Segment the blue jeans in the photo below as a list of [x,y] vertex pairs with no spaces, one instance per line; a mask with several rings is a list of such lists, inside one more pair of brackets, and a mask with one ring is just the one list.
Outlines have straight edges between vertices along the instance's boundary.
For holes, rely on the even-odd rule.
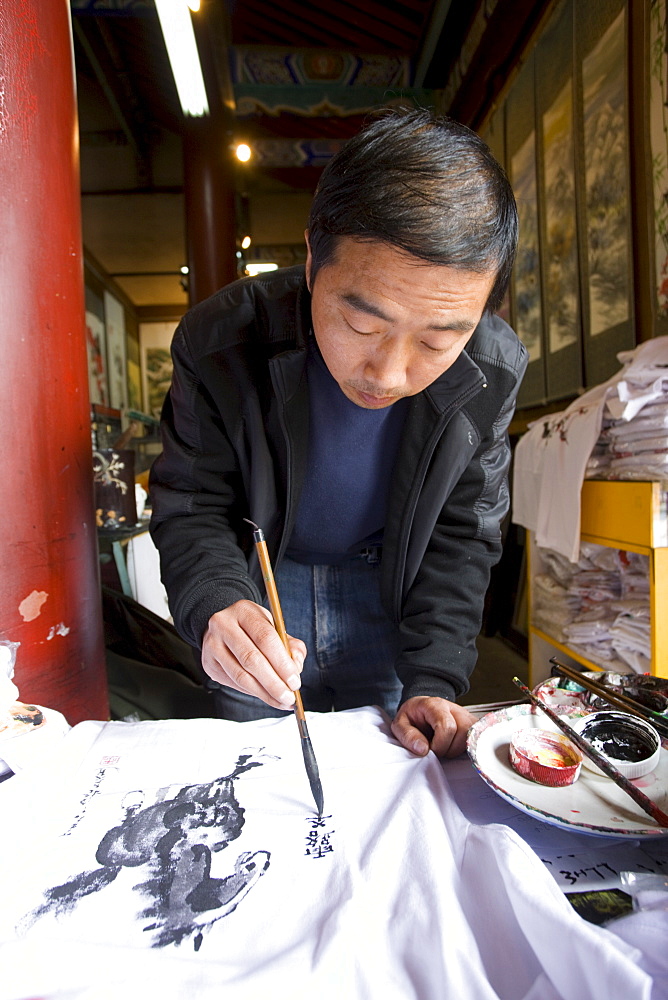
[[[284,559],[275,574],[287,633],[305,641],[308,650],[302,674],[301,693],[305,710],[327,712],[377,704],[392,717],[396,712],[402,687],[393,668],[399,649],[399,628],[387,617],[380,600],[380,560],[375,556],[358,556],[338,565],[307,565]],[[213,692],[217,715],[221,718],[237,721],[283,716],[290,713],[271,708],[254,697],[217,685]]]

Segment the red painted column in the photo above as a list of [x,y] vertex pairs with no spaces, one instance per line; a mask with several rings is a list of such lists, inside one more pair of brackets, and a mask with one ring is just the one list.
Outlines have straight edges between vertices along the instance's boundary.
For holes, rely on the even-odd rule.
[[93,503],[78,165],[78,135],[69,4],[66,0],[4,0],[0,5],[0,58],[4,91],[0,111],[0,224],[3,251],[0,272],[0,429],[2,436],[2,527],[0,531],[0,638],[19,641],[15,679],[22,700],[61,710],[72,725],[85,718],[108,718],[108,710]]
[[213,116],[189,120],[184,131],[184,172],[186,227],[188,253],[190,305],[194,305],[211,295],[224,285],[236,279],[236,225],[234,183],[234,168],[230,146],[233,132],[225,126],[225,112]]

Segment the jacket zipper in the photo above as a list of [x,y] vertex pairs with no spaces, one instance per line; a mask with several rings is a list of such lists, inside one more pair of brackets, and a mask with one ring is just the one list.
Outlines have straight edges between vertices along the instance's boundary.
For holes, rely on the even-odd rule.
[[395,574],[393,604],[396,620],[400,623],[408,540],[414,517],[417,500],[423,485],[429,463],[433,455],[436,445],[444,432],[446,421],[470,399],[487,385],[482,375],[477,382],[468,390],[441,415],[440,430],[433,433],[429,448],[423,458],[416,476],[413,482],[409,500],[407,516],[402,519],[402,527],[398,542],[398,555],[395,563],[397,570],[401,564],[402,571]]
[[285,518],[276,558],[276,566],[280,564],[288,543],[288,533],[287,529],[291,518],[293,485],[293,447],[285,417],[285,401],[284,394],[279,390],[273,369],[271,372],[271,376],[276,394],[280,400],[279,415],[279,421],[286,445],[287,466],[286,471],[286,495]]

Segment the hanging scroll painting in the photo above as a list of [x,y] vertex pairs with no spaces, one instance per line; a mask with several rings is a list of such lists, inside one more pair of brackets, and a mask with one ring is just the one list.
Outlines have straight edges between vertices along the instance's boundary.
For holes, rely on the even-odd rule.
[[147,413],[156,418],[160,417],[163,401],[171,383],[173,369],[170,351],[171,342],[176,326],[175,322],[148,322],[140,324],[140,343],[141,349],[144,405]]
[[102,319],[94,312],[87,308],[85,316],[88,363],[89,389],[90,402],[105,405],[109,403],[108,393],[106,363],[105,359],[106,347],[105,325]]
[[125,316],[123,305],[115,297],[105,290],[104,295],[104,303],[107,339],[107,355],[109,378],[109,387],[110,405],[114,408],[121,410],[126,409],[128,405],[127,362]]
[[656,293],[658,312],[661,319],[668,320],[668,60],[666,39],[668,34],[667,3],[663,0],[656,0],[651,4],[650,41],[650,124],[654,196],[654,222],[655,240],[654,247],[656,266]]
[[530,363],[541,358],[541,334],[542,326],[540,293],[536,169],[535,133],[533,129],[511,160],[511,175],[518,208],[520,231],[520,240],[514,274],[515,316],[516,331],[528,350]]
[[582,62],[584,113],[587,254],[589,277],[589,319],[590,336],[595,336],[629,319],[629,293],[630,255],[628,221],[628,186],[626,144],[625,14],[623,9]]
[[568,79],[550,106],[543,114],[543,130],[546,226],[547,232],[547,276],[548,340],[550,353],[554,354],[578,341],[578,270],[576,225],[573,138],[573,95],[572,80]]

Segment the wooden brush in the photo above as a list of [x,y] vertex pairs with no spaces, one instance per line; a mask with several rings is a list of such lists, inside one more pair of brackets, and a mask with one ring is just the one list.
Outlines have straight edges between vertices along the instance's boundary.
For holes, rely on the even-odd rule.
[[[276,628],[288,654],[291,657],[288,639],[270,559],[263,531],[253,522],[245,518],[243,519],[254,528],[253,537],[262,571],[270,607]],[[316,759],[308,732],[301,695],[298,689],[294,692],[295,698],[294,710],[300,734],[303,755],[307,774],[312,793],[318,810],[318,815],[322,816],[324,809],[324,798]]]
[[559,674],[583,687],[620,710],[632,714],[645,720],[653,726],[662,738],[668,739],[668,720],[665,716],[638,702],[624,692],[609,688],[604,684],[595,679],[583,675],[581,671],[561,663],[554,657],[549,661]]

